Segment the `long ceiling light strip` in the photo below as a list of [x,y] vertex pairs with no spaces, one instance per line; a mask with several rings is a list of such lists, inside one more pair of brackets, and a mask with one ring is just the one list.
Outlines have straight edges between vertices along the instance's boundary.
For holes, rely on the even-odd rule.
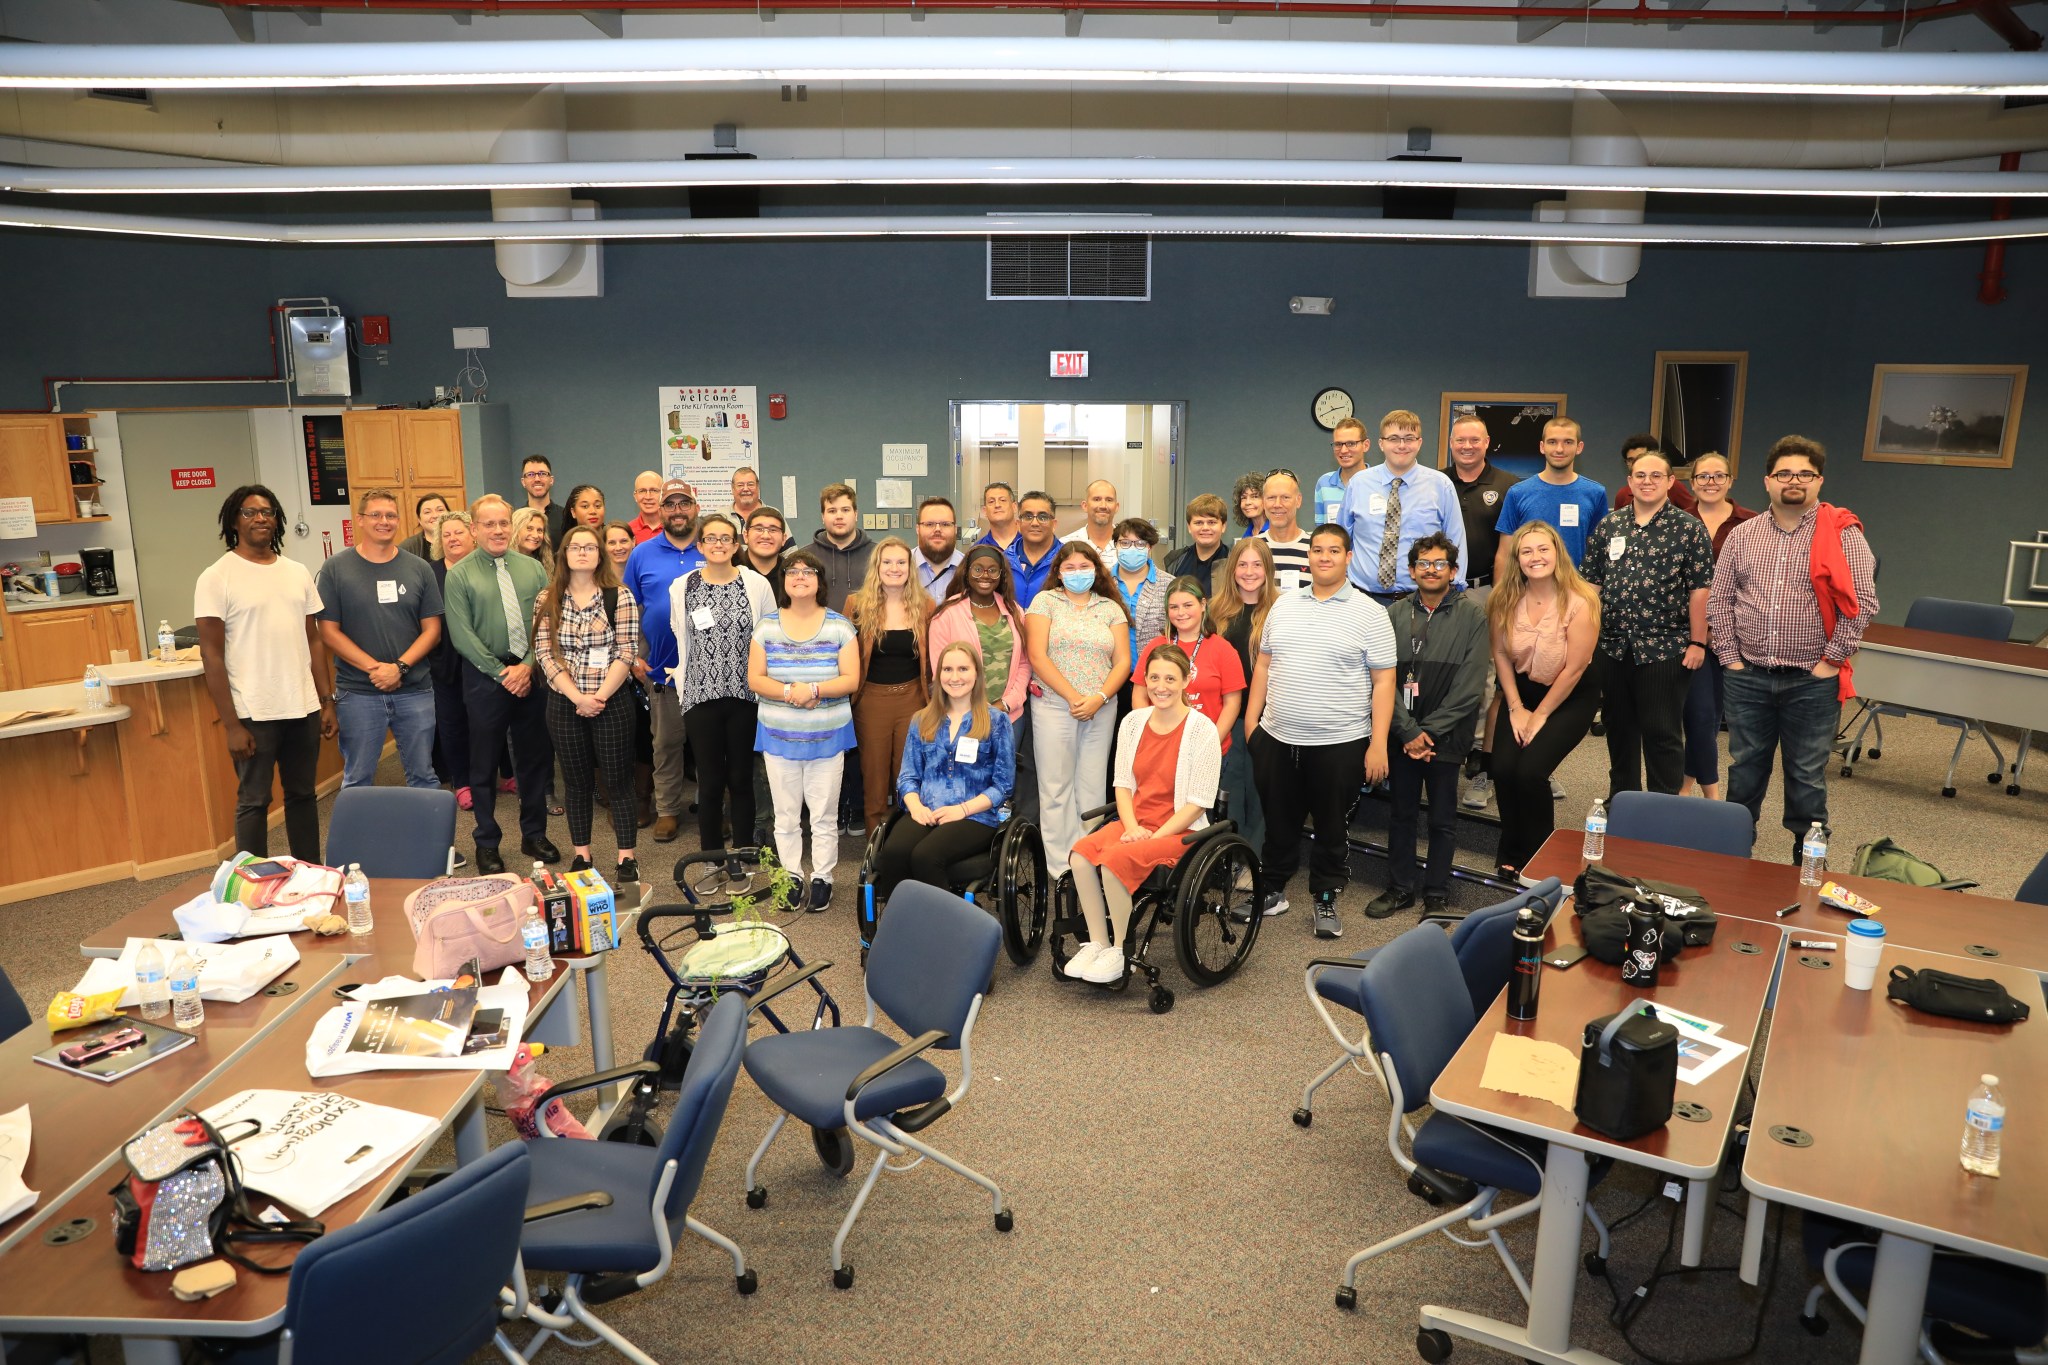
[[821,36],[784,38],[634,39],[557,43],[481,42],[222,45],[0,45],[0,88],[193,88],[391,87],[617,83],[658,84],[860,81],[1055,83],[1174,83],[1348,87],[1574,89],[1705,93],[1894,96],[2048,96],[2048,62],[2026,53],[1830,53],[1204,39],[892,37]]
[[271,245],[340,245],[462,243],[519,240],[619,241],[752,239],[767,240],[848,237],[976,237],[1009,235],[1120,234],[1548,243],[1701,244],[1846,247],[1954,243],[2048,237],[2048,217],[1908,226],[1844,228],[1757,225],[1548,223],[1517,220],[1412,220],[1325,218],[1306,215],[1154,215],[1134,214],[864,215],[745,219],[617,219],[602,221],[267,224],[255,222],[57,210],[26,211],[12,203],[0,207],[0,227],[154,236]]
[[1619,167],[1438,162],[1180,159],[801,159],[770,161],[677,161],[459,165],[52,168],[0,165],[0,191],[104,195],[364,192],[744,186],[807,187],[846,185],[1125,185],[1344,188],[1448,187],[1520,191],[1582,189],[1817,197],[2048,197],[2048,173],[1693,167]]

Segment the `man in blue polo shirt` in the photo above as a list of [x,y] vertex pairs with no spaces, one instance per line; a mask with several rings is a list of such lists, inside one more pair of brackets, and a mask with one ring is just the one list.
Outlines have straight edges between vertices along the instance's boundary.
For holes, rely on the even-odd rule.
[[1018,608],[1027,608],[1050,577],[1059,543],[1054,531],[1055,503],[1049,493],[1033,490],[1024,494],[1018,505],[1019,534],[1006,552],[1012,571]]
[[657,842],[674,841],[684,809],[684,732],[679,701],[679,680],[669,677],[679,658],[670,612],[670,587],[675,580],[705,561],[696,541],[697,500],[691,484],[672,477],[663,483],[661,509],[663,532],[635,547],[627,561],[621,579],[639,607],[642,638],[640,656],[633,669],[648,690],[652,727],[656,821],[651,834]]
[[1584,566],[1589,533],[1609,509],[1607,491],[1600,483],[1577,473],[1574,464],[1585,447],[1578,422],[1558,415],[1545,423],[1540,447],[1545,461],[1545,469],[1513,486],[1503,500],[1495,528],[1501,534],[1493,572],[1496,582],[1505,574],[1512,533],[1531,521],[1544,520],[1558,530],[1577,568]]

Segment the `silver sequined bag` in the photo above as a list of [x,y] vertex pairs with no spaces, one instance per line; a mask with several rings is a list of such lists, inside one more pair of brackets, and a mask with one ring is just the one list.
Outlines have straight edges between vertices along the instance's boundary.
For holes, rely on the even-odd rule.
[[290,1267],[255,1265],[230,1248],[232,1241],[307,1241],[320,1235],[324,1226],[314,1221],[264,1225],[250,1217],[233,1156],[219,1130],[190,1112],[152,1127],[125,1145],[128,1175],[112,1189],[116,1250],[143,1271],[173,1270],[220,1254],[261,1273],[280,1273]]

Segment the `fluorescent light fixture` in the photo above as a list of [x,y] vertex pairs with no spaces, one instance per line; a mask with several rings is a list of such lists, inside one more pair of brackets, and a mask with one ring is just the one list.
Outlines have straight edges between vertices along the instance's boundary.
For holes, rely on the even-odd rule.
[[22,192],[117,195],[365,192],[728,186],[947,185],[1112,185],[1395,188],[1424,187],[1541,191],[1580,189],[1817,197],[2048,197],[2048,172],[1954,172],[1905,169],[1810,170],[1773,168],[1500,164],[1453,162],[1094,158],[869,158],[748,161],[656,161],[366,166],[161,166],[114,168],[46,168],[0,164],[0,189]]
[[1553,223],[1517,220],[1412,220],[1279,214],[1166,216],[1086,213],[807,216],[752,219],[647,219],[283,224],[104,213],[57,209],[26,211],[18,204],[0,205],[0,226],[301,246],[542,241],[770,240],[789,239],[1133,233],[1157,236],[1289,237],[1310,239],[1798,246],[1873,246],[1953,243],[2048,237],[2048,217],[1896,227],[1819,227],[1738,225]]
[[481,42],[216,45],[0,45],[0,88],[272,88],[827,82],[1179,83],[1266,86],[1543,89],[1902,97],[2048,95],[2048,62],[2028,53],[1847,53],[1209,39],[890,37],[817,36],[792,38],[620,39],[571,42]]

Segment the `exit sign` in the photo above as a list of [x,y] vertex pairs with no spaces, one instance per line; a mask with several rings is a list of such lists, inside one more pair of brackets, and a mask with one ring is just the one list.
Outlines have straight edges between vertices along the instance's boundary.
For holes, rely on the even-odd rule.
[[1050,376],[1054,378],[1087,378],[1089,374],[1089,351],[1051,351],[1050,356]]

